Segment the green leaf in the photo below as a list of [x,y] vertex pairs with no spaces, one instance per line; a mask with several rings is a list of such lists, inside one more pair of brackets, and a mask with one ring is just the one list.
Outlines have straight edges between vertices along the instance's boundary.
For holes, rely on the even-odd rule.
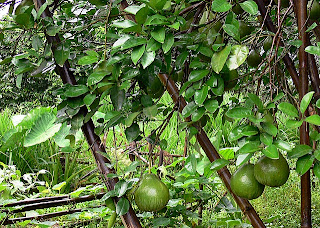
[[53,186],[52,189],[58,191],[60,191],[66,184],[65,180],[64,182],[62,182]]
[[41,38],[37,35],[33,37],[32,42],[32,46],[36,51],[40,51],[39,50],[42,46],[42,42]]
[[225,64],[226,61],[231,51],[231,46],[226,46],[224,49],[219,52],[214,53],[211,60],[211,65],[213,70],[218,74],[222,69]]
[[312,91],[310,92],[305,95],[304,96],[301,101],[300,104],[300,110],[303,115],[307,109],[307,107],[308,107],[310,103],[314,93],[316,92]]
[[219,104],[217,100],[213,99],[209,100],[207,100],[204,102],[204,106],[208,112],[213,113],[219,108]]
[[278,148],[285,151],[291,151],[292,149],[291,145],[288,143],[284,141],[280,140],[275,140],[273,144]]
[[309,46],[305,48],[305,50],[306,52],[311,54],[320,56],[320,47],[314,46]]
[[318,115],[314,115],[306,117],[305,121],[311,124],[312,124],[320,126],[320,116]]
[[310,32],[311,31],[315,28],[317,27],[317,23],[315,21],[312,25],[307,28],[306,32]]
[[131,57],[132,62],[136,65],[140,58],[141,58],[145,51],[145,45],[141,45],[143,46],[137,47],[132,50]]
[[228,1],[224,0],[214,0],[212,3],[212,10],[215,12],[225,12],[231,9],[232,7],[232,6]]
[[82,95],[88,92],[89,91],[88,87],[87,87],[84,85],[72,85],[74,86],[69,86],[65,91],[64,95],[67,97],[77,97]]
[[250,153],[246,154],[239,154],[236,161],[236,166],[239,166],[247,162],[253,155],[253,153]]
[[240,40],[240,38],[239,27],[234,26],[236,25],[230,24],[224,24],[223,27],[223,29],[225,32],[236,40]]
[[87,94],[84,98],[83,100],[85,104],[85,105],[90,106],[95,100],[96,99],[96,95],[94,94]]
[[218,159],[214,161],[211,164],[210,170],[211,169],[216,171],[219,170],[224,167],[230,163],[228,160],[222,159]]
[[170,33],[166,35],[164,42],[162,45],[162,47],[164,54],[168,53],[173,45],[174,43],[174,37],[172,33]]
[[139,10],[145,6],[144,4],[140,5],[130,5],[123,10],[123,11],[128,13],[131,14],[136,15],[136,14]]
[[261,123],[262,128],[269,134],[275,137],[276,137],[276,136],[278,132],[278,129],[271,123],[267,122],[265,123]]
[[159,217],[161,218],[156,218],[152,219],[153,226],[151,226],[155,228],[160,227],[165,227],[169,225],[171,221],[171,219],[169,218],[163,217]]
[[120,216],[124,215],[125,214],[129,211],[129,202],[126,198],[122,197],[123,198],[120,198],[116,206],[116,213]]
[[219,154],[221,155],[223,159],[229,160],[230,159],[234,159],[235,155],[235,148],[223,148],[219,150]]
[[126,128],[125,133],[126,137],[129,142],[131,142],[138,138],[138,137],[140,133],[140,129],[138,124],[134,123],[130,126],[131,127]]
[[193,101],[189,103],[184,107],[184,109],[182,111],[182,116],[185,118],[191,115],[198,107],[194,101]]
[[55,134],[53,138],[56,144],[60,147],[65,147],[70,146],[70,140],[65,138],[69,135],[69,134],[71,127],[69,124],[68,126],[66,122],[64,122],[57,133]]
[[314,164],[313,171],[315,175],[316,175],[319,180],[320,178],[320,162],[318,161]]
[[299,158],[296,163],[296,172],[301,176],[307,172],[311,167],[313,165],[314,157],[311,155],[306,155],[304,156]]
[[163,44],[165,40],[165,29],[164,27],[160,27],[153,31],[151,31],[151,35],[154,39],[160,43],[162,43]]
[[263,104],[259,97],[257,95],[250,93],[249,92],[248,96],[253,103],[257,106],[259,110],[263,110]]
[[291,129],[298,128],[302,125],[303,121],[303,120],[298,121],[294,120],[289,120],[291,119],[287,120],[286,124],[286,128],[287,127]]
[[273,143],[273,139],[272,135],[271,135],[267,133],[264,133],[260,134],[260,141],[266,145],[269,146]]
[[192,121],[196,122],[196,121],[200,120],[200,118],[204,115],[205,111],[205,108],[203,107],[201,107],[197,109],[192,113]]
[[256,15],[258,12],[258,7],[256,3],[252,0],[248,0],[242,3],[240,3],[241,8],[245,11],[252,15]]
[[252,112],[251,109],[245,108],[246,107],[241,107],[239,106],[227,111],[226,114],[228,117],[233,118],[245,118],[251,115]]
[[311,154],[313,150],[309,145],[305,145],[301,144],[303,145],[296,145],[295,148],[294,148],[287,154],[289,159],[298,158],[308,154]]
[[70,50],[68,45],[64,44],[59,44],[61,45],[58,45],[56,49],[54,51],[54,57],[57,64],[62,67],[65,62],[68,58],[70,54]]
[[246,125],[248,126],[244,126],[241,130],[242,135],[245,136],[250,136],[257,135],[259,132],[258,128],[254,126],[250,125]]
[[151,119],[152,118],[156,116],[158,112],[158,110],[157,105],[153,105],[153,106],[146,107],[143,109],[143,113],[149,118]]
[[27,147],[42,143],[43,142],[55,135],[55,133],[59,131],[61,124],[56,124],[55,125],[56,117],[53,113],[45,113],[36,121],[30,130],[30,131],[26,136],[24,140],[24,146]]
[[119,180],[116,184],[115,183],[114,192],[117,197],[121,197],[126,194],[126,192],[128,188],[128,183],[124,180]]
[[208,93],[208,86],[203,86],[200,90],[196,90],[194,96],[194,100],[196,104],[201,105],[202,105],[205,100],[206,100]]
[[149,10],[149,8],[148,7],[144,7],[140,9],[135,15],[136,22],[141,25],[141,24],[145,23],[146,20],[148,16]]
[[135,113],[130,113],[128,116],[125,120],[125,125],[127,126],[131,126],[134,120],[140,113],[141,112],[133,112]]
[[190,82],[194,82],[200,80],[206,76],[209,72],[209,70],[194,70],[193,72],[192,70],[189,76],[189,80]]
[[252,141],[253,142],[249,142],[245,144],[240,148],[238,152],[241,154],[243,154],[252,153],[260,150],[260,142]]
[[211,91],[217,96],[222,96],[224,92],[224,83],[223,79],[219,76],[216,76],[217,82],[217,87],[211,88]]
[[151,7],[157,10],[162,10],[165,5],[167,1],[168,0],[150,0],[149,3],[150,7]]
[[136,23],[130,20],[125,20],[119,21],[121,20],[117,20],[113,22],[112,26],[117,28],[121,28],[126,29],[124,28],[129,28],[133,27],[137,25]]
[[270,158],[274,159],[278,159],[279,157],[279,153],[276,146],[274,145],[270,145],[267,147],[262,151],[264,155]]
[[81,187],[79,188],[74,191],[70,193],[70,196],[74,198],[75,197],[80,197],[78,196],[88,188],[85,187]]
[[81,65],[89,65],[98,61],[99,59],[99,57],[93,55],[89,55],[87,56],[83,56],[83,57],[79,59],[78,64]]
[[146,68],[154,61],[156,54],[153,50],[152,52],[144,52],[144,53],[141,59],[141,63],[143,67],[144,70]]
[[231,50],[231,53],[228,60],[227,61],[227,65],[230,70],[237,69],[240,65],[244,63],[248,55],[249,51],[248,47],[243,45],[234,45]]
[[113,105],[116,111],[117,110],[121,110],[122,107],[125,100],[125,92],[124,90],[120,90],[117,86],[114,86],[110,91],[110,97]]
[[96,71],[89,75],[89,76],[87,80],[87,85],[90,86],[94,85],[98,83],[108,74],[110,74],[106,71]]

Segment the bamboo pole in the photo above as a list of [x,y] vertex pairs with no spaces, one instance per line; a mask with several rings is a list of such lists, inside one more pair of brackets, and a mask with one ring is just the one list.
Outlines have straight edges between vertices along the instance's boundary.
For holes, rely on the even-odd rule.
[[[231,174],[226,166],[217,171],[217,172],[220,177],[230,193],[233,197],[243,212],[247,217],[251,223],[253,227],[257,228],[261,228],[266,227],[253,207],[248,200],[239,197],[234,194],[231,189],[230,182]],[[197,140],[206,154],[211,162],[221,158],[217,151],[214,147],[206,134],[200,126],[194,124],[198,131],[196,136]],[[183,109],[186,105],[186,102],[183,97],[179,96],[179,91],[174,82],[167,74],[159,74],[158,76],[170,95],[174,102],[179,102],[179,110],[181,113]],[[190,121],[190,118],[187,118],[187,121]]]
[[[94,132],[95,127],[91,118],[89,121],[85,123],[81,128],[84,134],[89,145],[93,155],[98,168],[100,172],[104,178],[104,182],[106,186],[109,191],[113,190],[115,185],[118,181],[118,178],[108,178],[107,174],[111,173],[115,173],[115,170],[104,165],[111,162],[99,152],[105,153],[105,149],[102,144],[99,136],[97,136]],[[70,71],[70,65],[67,60],[61,68],[57,63],[56,65],[56,69],[62,80],[65,84],[67,83],[72,85],[76,85],[77,83],[72,71]],[[136,228],[142,227],[135,213],[129,204],[129,210],[126,214],[121,216],[122,221],[125,227]],[[57,33],[55,36],[50,36],[45,33],[48,42],[52,44],[52,51],[56,50],[56,45],[60,43],[61,41]],[[52,15],[48,8],[46,8],[41,15],[41,17],[46,18],[52,18]],[[44,0],[33,0],[37,9],[38,10],[44,4]],[[88,111],[85,105],[80,110],[80,114],[86,115]],[[114,196],[113,200],[116,205],[120,198],[115,197]]]

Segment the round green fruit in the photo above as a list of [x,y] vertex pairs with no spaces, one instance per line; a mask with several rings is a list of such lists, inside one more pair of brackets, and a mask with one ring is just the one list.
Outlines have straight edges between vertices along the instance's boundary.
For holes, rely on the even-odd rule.
[[241,7],[239,3],[238,3],[234,5],[232,9],[233,12],[237,15],[239,15],[243,13],[244,11]]
[[255,179],[254,174],[254,165],[252,164],[244,164],[246,165],[241,166],[232,176],[230,180],[231,190],[232,188],[233,193],[242,198],[248,199],[249,200],[258,198],[263,193],[264,189],[265,186],[261,184]]
[[289,166],[286,160],[282,155],[283,154],[279,153],[279,159],[272,159],[265,156],[261,157],[258,161],[254,166],[254,175],[258,182],[264,185],[266,185],[272,187],[278,187],[286,183],[287,180],[289,176],[290,172]]
[[247,64],[252,67],[256,67],[262,62],[262,58],[258,52],[255,49],[251,51],[248,56],[247,60]]
[[319,0],[313,0],[313,3],[310,10],[310,19],[314,20],[318,20],[320,17],[320,5],[318,1]]
[[251,34],[252,30],[252,27],[250,26],[246,23],[242,21],[239,21],[239,27],[240,39],[241,39]]
[[270,36],[268,36],[265,40],[263,44],[263,47],[264,51],[267,51],[271,49],[273,41],[273,38]]
[[158,211],[164,208],[168,202],[169,200],[169,190],[167,187],[156,175],[147,173],[148,174],[144,174],[141,180],[139,185],[134,194],[136,204],[140,210],[145,211],[153,212]]

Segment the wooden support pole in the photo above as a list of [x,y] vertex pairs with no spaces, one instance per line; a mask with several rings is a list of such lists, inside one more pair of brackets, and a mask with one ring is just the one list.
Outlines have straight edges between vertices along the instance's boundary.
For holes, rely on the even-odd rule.
[[[118,181],[118,178],[108,178],[107,174],[111,173],[115,173],[115,170],[106,166],[106,163],[112,163],[99,152],[105,153],[105,149],[101,141],[100,137],[95,134],[94,131],[95,127],[91,119],[85,123],[81,128],[84,134],[89,145],[93,155],[96,163],[100,172],[104,178],[104,182],[106,186],[109,191],[113,190],[115,185]],[[67,60],[61,68],[57,63],[56,65],[56,69],[62,80],[65,84],[67,83],[72,85],[76,85],[77,83],[72,71],[70,71],[70,65]],[[130,204],[129,210],[126,214],[121,216],[122,221],[125,227],[136,228],[142,227],[135,213]],[[48,42],[52,44],[52,51],[54,52],[57,44],[61,42],[57,33],[55,36],[50,36],[45,33]],[[41,15],[42,18],[52,18],[52,14],[47,7]],[[44,4],[45,0],[33,0],[37,10]],[[86,106],[82,106],[79,112],[85,116],[88,112]],[[119,198],[115,197],[113,198],[115,205],[119,200]]]
[[[264,228],[265,226],[253,207],[248,200],[239,197],[234,194],[231,189],[230,182],[231,174],[226,166],[217,171],[220,177],[230,193],[233,197],[240,208],[247,217],[251,223],[253,227],[258,228]],[[198,131],[196,136],[197,140],[206,154],[211,162],[221,158],[217,151],[212,144],[207,135],[202,128],[194,124]],[[174,102],[179,102],[179,111],[181,112],[186,105],[186,101],[183,97],[179,96],[179,91],[174,82],[167,74],[159,74],[158,76],[170,95]],[[190,118],[187,118],[187,121],[190,121]]]
[[[299,57],[300,91],[300,100],[308,91],[309,82],[308,77],[308,54],[304,51],[309,42],[306,31],[307,27],[307,0],[294,0],[295,11],[297,16],[298,29],[299,33],[299,39],[303,42],[299,49]],[[311,210],[311,195],[310,174],[310,170],[301,177],[301,228],[308,228],[312,227]],[[310,145],[309,134],[309,125],[305,120],[300,128],[300,144]],[[305,113],[301,113],[302,116],[306,115],[307,117],[308,113],[307,110]]]

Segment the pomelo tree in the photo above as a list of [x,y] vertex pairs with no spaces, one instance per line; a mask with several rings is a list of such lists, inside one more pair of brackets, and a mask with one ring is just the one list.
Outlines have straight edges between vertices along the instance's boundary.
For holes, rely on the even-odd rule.
[[[37,76],[45,78],[53,69],[65,84],[56,93],[62,99],[58,107],[58,122],[72,125],[71,130],[64,129],[65,136],[74,134],[77,129],[82,128],[100,170],[126,227],[141,227],[139,221],[124,194],[113,191],[118,183],[124,184],[116,177],[109,177],[115,171],[105,153],[99,137],[103,132],[118,125],[125,126],[125,136],[130,143],[146,138],[141,123],[155,120],[160,115],[169,118],[173,111],[181,112],[182,121],[178,130],[187,130],[189,139],[195,137],[240,207],[247,216],[254,227],[266,227],[247,200],[239,197],[230,190],[230,173],[227,168],[228,159],[235,159],[238,165],[246,164],[251,157],[262,153],[268,158],[277,159],[283,155],[296,162],[296,171],[301,177],[301,227],[312,227],[311,208],[310,171],[320,179],[320,157],[317,145],[320,129],[320,118],[318,114],[320,89],[320,82],[317,59],[320,54],[318,43],[320,36],[318,1],[297,0],[283,1],[249,0],[237,1],[219,0],[205,1],[183,0],[95,1],[60,1],[24,0],[16,7],[15,1],[1,1],[1,5],[10,5],[8,16],[1,29],[0,38],[1,46],[10,50],[1,54],[1,69],[6,69],[8,77],[14,78],[16,83],[25,78]],[[201,125],[208,116],[213,117],[222,111],[226,120],[240,122],[229,134],[228,141],[238,144],[239,149],[232,152],[232,156],[220,158],[217,150],[208,139]],[[33,145],[43,140],[56,134],[63,125],[54,125],[51,119],[41,118],[42,124],[51,123],[50,127],[33,131],[33,135],[26,135],[27,141],[25,146]],[[282,140],[279,125],[285,128],[300,128],[300,142],[291,145]],[[147,137],[152,149],[156,144],[165,147],[167,141],[160,138],[165,122]],[[173,97],[174,105],[165,108],[159,101],[165,90]],[[101,112],[108,105],[113,107],[100,118],[96,127],[90,118]],[[233,98],[229,104],[222,103],[226,93],[243,95]],[[279,114],[287,117],[284,124],[279,122]]]

